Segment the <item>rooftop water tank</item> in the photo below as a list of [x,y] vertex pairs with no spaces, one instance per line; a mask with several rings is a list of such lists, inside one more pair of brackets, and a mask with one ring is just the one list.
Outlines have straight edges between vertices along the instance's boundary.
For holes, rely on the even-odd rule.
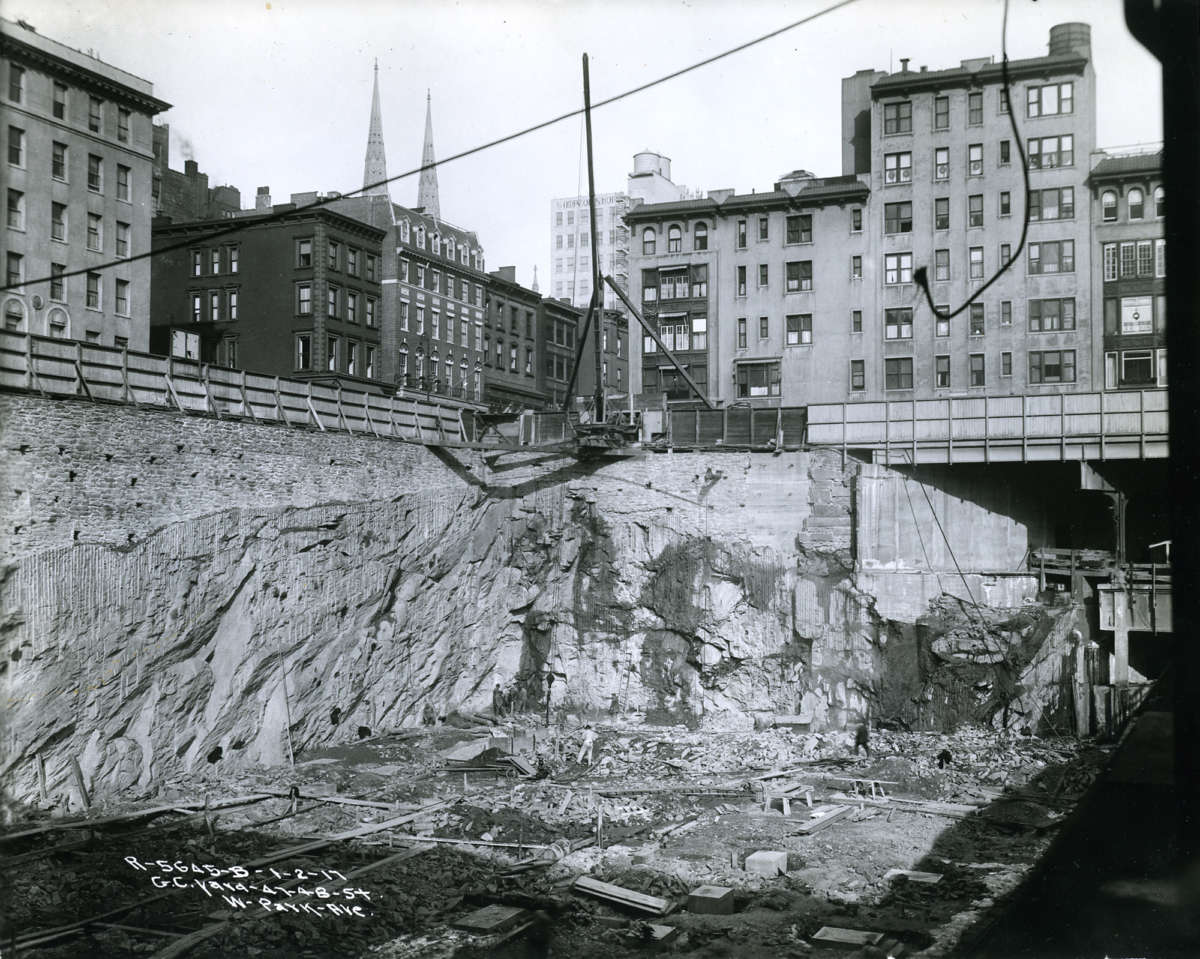
[[1051,27],[1049,34],[1049,55],[1058,56],[1076,54],[1090,56],[1090,24],[1075,22],[1061,24]]

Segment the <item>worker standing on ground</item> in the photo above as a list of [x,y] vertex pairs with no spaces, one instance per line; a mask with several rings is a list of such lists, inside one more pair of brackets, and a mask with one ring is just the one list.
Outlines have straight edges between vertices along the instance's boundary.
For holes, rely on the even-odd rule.
[[593,764],[593,753],[596,736],[595,731],[590,723],[585,725],[583,734],[583,738],[577,758],[577,763],[583,764],[585,756],[589,767]]
[[492,697],[493,715],[498,719],[504,717],[504,696],[499,682],[495,682]]
[[864,750],[865,754],[870,758],[869,733],[868,723],[864,721],[858,725],[855,735],[855,742],[854,753],[857,757],[860,746]]

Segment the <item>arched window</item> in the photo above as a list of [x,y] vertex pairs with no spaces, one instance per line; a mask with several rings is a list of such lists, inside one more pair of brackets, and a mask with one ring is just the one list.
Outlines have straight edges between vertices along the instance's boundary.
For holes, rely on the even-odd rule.
[[1117,197],[1115,192],[1110,190],[1105,190],[1101,197],[1102,209],[1102,218],[1104,222],[1114,222],[1117,218]]
[[440,255],[441,251],[441,240],[440,233],[435,232],[433,235],[432,244],[432,252],[436,254]]
[[425,229],[423,225],[418,225],[416,233],[417,233],[417,244],[422,250],[425,246]]
[[1128,210],[1128,215],[1130,220],[1139,220],[1144,218],[1144,194],[1141,189],[1136,187],[1130,189],[1127,196]]
[[656,244],[656,236],[653,227],[646,227],[643,232],[642,242],[643,248],[643,255],[654,255]]
[[410,236],[410,226],[408,220],[401,221],[401,238],[403,242],[409,242]]
[[69,338],[69,319],[67,314],[64,310],[55,308],[50,311],[47,318],[47,334],[52,337],[60,339],[65,339]]
[[681,239],[682,233],[681,228],[677,225],[671,225],[668,231],[668,253],[677,253],[681,251]]
[[453,380],[454,366],[452,354],[448,354],[445,360],[444,367],[445,386],[448,390],[450,388]]
[[4,303],[4,328],[9,331],[18,332],[23,332],[25,316],[25,308],[22,300],[11,298]]
[[400,384],[406,386],[408,385],[408,377],[409,371],[408,366],[409,356],[407,344],[402,344],[398,353],[397,372]]
[[1163,217],[1165,214],[1165,193],[1162,185],[1155,188],[1153,195],[1154,201],[1155,217]]
[[447,239],[447,257],[450,259],[454,259],[455,255],[455,243],[452,237]]
[[706,223],[700,222],[694,226],[694,238],[693,245],[695,251],[703,251],[708,249],[708,231]]

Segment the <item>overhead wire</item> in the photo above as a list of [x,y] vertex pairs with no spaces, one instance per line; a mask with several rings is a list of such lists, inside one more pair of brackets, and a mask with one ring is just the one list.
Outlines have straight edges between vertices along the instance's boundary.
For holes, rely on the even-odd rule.
[[[1,286],[0,292],[99,271],[192,247],[198,242],[206,242],[243,231],[252,225],[257,226],[290,218],[372,190],[473,155],[515,140],[585,113],[585,108],[580,107],[438,160],[342,193],[337,196],[321,198],[289,209],[253,218],[253,225],[244,222],[191,237],[186,241],[171,244],[100,264]],[[592,104],[591,109],[595,110],[616,103],[746,50],[857,2],[859,0],[839,0],[827,7],[735,46]]]
[[927,268],[923,266],[914,270],[913,277],[924,293],[926,301],[936,318],[947,321],[960,314],[976,301],[989,288],[1018,261],[1025,246],[1030,220],[1030,208],[1029,204],[1030,182],[1027,158],[1022,143],[1010,97],[1010,82],[1006,41],[1009,0],[1004,0],[1002,23],[1001,50],[1002,91],[1017,151],[1020,158],[1025,190],[1025,205],[1021,235],[1017,247],[1006,263],[1002,264],[993,276],[984,283],[955,310],[947,312],[939,310],[933,300],[929,285]]

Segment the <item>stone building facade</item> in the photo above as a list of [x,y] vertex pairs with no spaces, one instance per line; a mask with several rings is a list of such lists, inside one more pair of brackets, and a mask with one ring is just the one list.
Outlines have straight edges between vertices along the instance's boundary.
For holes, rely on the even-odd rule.
[[1096,153],[1088,181],[1094,231],[1092,285],[1094,302],[1103,312],[1103,335],[1096,338],[1096,368],[1103,369],[1104,389],[1150,388],[1167,386],[1166,319],[1166,254],[1164,233],[1165,197],[1161,150],[1147,153]]
[[152,83],[43,36],[27,25],[0,20],[0,75],[3,79],[4,188],[7,224],[0,239],[6,289],[0,299],[6,329],[146,351],[149,339],[151,270],[149,260],[107,264],[149,250],[152,212],[152,117],[170,106],[154,96]]

